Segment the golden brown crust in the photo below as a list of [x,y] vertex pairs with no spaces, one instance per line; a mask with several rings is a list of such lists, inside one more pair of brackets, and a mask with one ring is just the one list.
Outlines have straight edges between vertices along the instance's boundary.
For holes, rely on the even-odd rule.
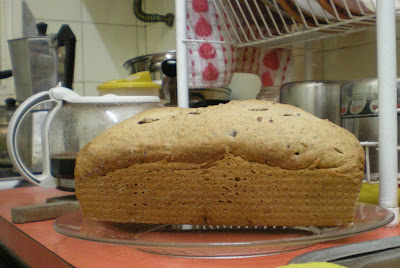
[[348,170],[348,166],[358,166],[359,171],[363,168],[364,160],[364,152],[358,140],[348,131],[326,120],[322,120],[298,108],[288,105],[263,101],[252,100],[248,101],[232,101],[227,104],[198,109],[162,108],[147,110],[107,130],[96,138],[79,152],[76,171],[77,178],[95,175],[104,175],[114,170],[127,167],[135,163],[154,162],[164,160],[171,162],[198,163],[210,163],[223,158],[226,148],[235,156],[239,156],[248,161],[252,161],[291,170],[305,169],[342,167],[344,171]]
[[326,120],[320,119],[293,106],[263,101],[252,100],[248,101],[232,101],[228,104],[196,109],[164,108],[147,110],[107,130],[92,141],[78,153],[75,171],[76,192],[85,216],[92,219],[122,222],[239,225],[305,225],[330,226],[346,224],[351,222],[363,176],[364,162],[364,151],[357,139],[348,131]]

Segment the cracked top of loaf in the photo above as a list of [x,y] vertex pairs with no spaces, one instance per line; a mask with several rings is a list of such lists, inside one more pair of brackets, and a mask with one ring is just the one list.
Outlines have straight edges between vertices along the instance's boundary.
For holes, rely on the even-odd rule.
[[353,134],[329,121],[320,119],[294,106],[258,100],[232,101],[228,103],[204,108],[159,108],[147,110],[108,129],[89,143],[78,153],[75,174],[78,179],[86,177],[101,176],[118,169],[125,168],[135,164],[160,161],[194,163],[207,165],[223,158],[227,152],[233,155],[242,157],[246,161],[262,163],[267,165],[291,170],[336,168],[338,172],[357,172],[362,175],[364,164],[364,151],[359,142]]

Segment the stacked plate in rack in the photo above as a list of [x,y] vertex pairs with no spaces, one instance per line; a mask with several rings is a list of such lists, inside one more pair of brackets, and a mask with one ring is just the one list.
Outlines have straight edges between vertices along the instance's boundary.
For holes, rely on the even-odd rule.
[[[284,16],[290,16],[298,23],[303,24],[307,24],[307,26],[316,26],[316,24],[322,24],[330,22],[334,22],[343,19],[350,19],[358,16],[362,16],[375,13],[376,11],[376,0],[262,0],[263,3],[267,5],[271,9],[279,12]],[[395,3],[396,9],[400,8],[400,1],[396,0]]]

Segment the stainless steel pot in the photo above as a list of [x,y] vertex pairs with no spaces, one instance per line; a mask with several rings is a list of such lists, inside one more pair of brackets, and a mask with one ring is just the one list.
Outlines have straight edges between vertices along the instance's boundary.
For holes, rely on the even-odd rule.
[[124,68],[128,70],[130,74],[132,74],[143,71],[149,71],[148,62],[149,58],[154,54],[148,54],[150,55],[145,55],[137,57],[136,57],[125,62],[123,66],[124,66]]
[[340,109],[340,88],[346,81],[327,80],[323,81],[302,81],[283,84],[280,90],[280,102],[282,103],[294,105],[320,118],[329,120],[340,126],[341,124]]
[[[343,127],[351,132],[362,142],[378,142],[379,138],[378,115],[378,83],[377,79],[364,79],[360,80],[356,80],[343,84],[341,88],[341,113],[342,127]],[[379,157],[377,147],[371,147],[369,150],[369,159],[371,178],[372,180],[376,180],[379,176],[379,165],[378,159]],[[400,78],[397,81],[397,103],[399,108],[400,102]],[[397,124],[400,124],[400,115],[398,110]],[[400,145],[400,137],[398,134],[398,142]],[[400,166],[400,157],[399,159],[399,168]]]
[[168,52],[156,53],[144,55],[130,59],[123,64],[124,68],[128,70],[130,74],[132,74],[143,71],[149,71],[152,77],[152,81],[162,81],[165,76],[161,70],[161,65],[164,60],[172,58],[176,58],[176,51],[170,51]]
[[160,95],[161,99],[163,99],[167,105],[169,104],[173,105],[176,101],[176,76],[172,77],[165,75],[162,70],[162,63],[166,60],[172,59],[176,59],[176,51],[170,51],[168,52],[157,53],[139,56],[129,60],[124,63],[124,67],[132,74],[143,71],[149,71],[153,81],[161,85]]

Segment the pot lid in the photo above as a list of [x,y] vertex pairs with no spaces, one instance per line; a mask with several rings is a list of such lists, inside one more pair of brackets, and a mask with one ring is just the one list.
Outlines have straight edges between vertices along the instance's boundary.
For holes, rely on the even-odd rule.
[[112,94],[108,94],[101,96],[81,96],[75,92],[69,89],[61,87],[58,87],[50,89],[52,98],[57,100],[61,100],[69,103],[78,104],[118,104],[141,103],[160,103],[160,98],[156,96],[120,96]]
[[149,59],[149,64],[150,66],[156,63],[161,62],[166,59],[176,58],[176,51],[168,51],[170,52],[159,53],[153,54]]
[[147,66],[148,61],[152,54],[148,54],[150,55],[145,55],[134,58],[126,61],[123,65],[123,66],[125,69],[129,69],[131,65],[139,63],[139,62],[142,63],[146,64],[146,69],[148,69]]
[[[172,58],[176,57],[176,50],[170,50],[172,51],[165,52],[155,53],[144,55],[139,56],[128,60],[124,63],[123,67],[127,69],[131,66],[130,65],[140,62],[147,62],[150,64],[149,65],[153,64],[155,62],[161,61],[168,58]],[[151,62],[149,63],[148,61],[149,61]]]
[[124,79],[113,80],[105,82],[97,87],[98,90],[102,90],[107,89],[107,90],[120,89],[127,89],[131,88],[137,90],[143,88],[141,89],[155,88],[160,89],[161,87],[159,84],[152,82],[151,78],[150,73],[149,71],[142,71],[144,72],[140,72],[130,75],[128,78]]

